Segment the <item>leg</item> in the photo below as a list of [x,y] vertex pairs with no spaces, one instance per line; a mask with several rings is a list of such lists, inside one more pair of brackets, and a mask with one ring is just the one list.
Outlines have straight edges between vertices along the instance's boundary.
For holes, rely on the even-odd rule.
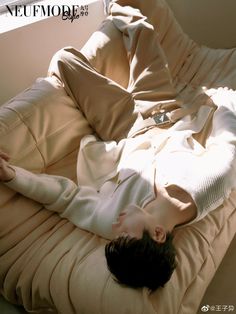
[[95,131],[102,140],[118,140],[125,137],[136,119],[137,115],[134,111],[134,101],[131,94],[113,81],[100,74],[91,66],[86,58],[78,51],[72,48],[65,48],[56,53],[51,62],[49,69],[49,75],[56,75],[64,85],[66,91],[78,106],[83,113],[90,124]]
[[126,6],[123,7],[116,3],[113,3],[110,8],[113,24],[122,32],[125,47],[129,58],[130,68],[130,77],[128,90],[133,96],[136,105],[136,109],[141,112],[144,116],[148,116],[150,112],[163,108],[169,111],[178,108],[180,103],[179,101],[175,99],[176,95],[172,82],[167,60],[159,42],[158,34],[151,24],[148,23],[146,17],[143,16],[138,9]]

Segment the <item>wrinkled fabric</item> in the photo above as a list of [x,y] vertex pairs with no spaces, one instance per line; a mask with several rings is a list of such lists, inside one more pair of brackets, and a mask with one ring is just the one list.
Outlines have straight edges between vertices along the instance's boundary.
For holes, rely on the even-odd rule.
[[[111,11],[112,23],[117,30],[121,32],[126,54],[129,64],[129,81],[126,89],[112,80],[95,71],[83,54],[72,47],[65,48],[56,53],[51,62],[48,72],[50,76],[55,76],[61,81],[67,92],[75,102],[99,137],[103,140],[119,140],[126,137],[131,130],[133,125],[140,117],[145,118],[153,114],[157,111],[163,110],[172,111],[178,109],[178,114],[181,118],[181,107],[182,102],[176,98],[176,91],[173,84],[166,57],[161,47],[158,36],[152,25],[148,22],[146,17],[141,14],[139,10],[127,6],[122,7],[114,2]],[[185,107],[182,115],[188,114]],[[91,86],[93,86],[93,92],[88,92]],[[109,115],[110,119],[106,119]]]

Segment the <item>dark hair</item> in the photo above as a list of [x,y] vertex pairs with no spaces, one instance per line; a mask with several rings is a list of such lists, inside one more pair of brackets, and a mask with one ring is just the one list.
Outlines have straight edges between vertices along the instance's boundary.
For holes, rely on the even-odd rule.
[[176,252],[173,243],[173,235],[168,232],[165,243],[158,243],[152,238],[147,230],[144,230],[142,238],[140,239],[128,236],[121,236],[108,243],[105,247],[105,254],[108,268],[115,277],[118,282],[135,288],[146,287],[154,291],[159,287],[163,287],[165,283],[169,280],[176,266],[176,259],[175,261]]

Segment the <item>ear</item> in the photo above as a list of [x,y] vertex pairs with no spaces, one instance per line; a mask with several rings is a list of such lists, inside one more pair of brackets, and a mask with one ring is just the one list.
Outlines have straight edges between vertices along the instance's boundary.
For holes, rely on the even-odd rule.
[[160,243],[164,243],[166,240],[166,233],[165,229],[161,226],[156,226],[155,228],[154,235],[153,239],[157,242]]

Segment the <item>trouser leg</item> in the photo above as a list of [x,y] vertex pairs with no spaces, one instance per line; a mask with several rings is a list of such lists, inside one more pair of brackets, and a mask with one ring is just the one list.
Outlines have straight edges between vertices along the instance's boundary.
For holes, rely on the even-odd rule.
[[127,51],[130,65],[130,74],[128,90],[133,96],[136,106],[136,110],[140,111],[145,116],[147,116],[156,109],[165,108],[171,110],[178,108],[181,103],[180,101],[176,99],[176,92],[173,86],[170,72],[168,67],[168,63],[159,41],[158,34],[151,24],[147,23],[147,18],[141,14],[140,10],[126,6],[121,6],[117,3],[113,3],[110,9],[112,20],[114,24],[121,32],[123,36],[124,45]]
[[128,7],[124,7],[114,4],[111,10],[113,23],[123,34],[124,42],[130,64],[130,77],[128,89],[126,90],[111,80],[98,73],[81,53],[72,48],[67,48],[56,54],[52,60],[49,71],[51,75],[55,75],[63,82],[67,92],[77,104],[96,133],[104,140],[109,140],[113,139],[118,140],[126,136],[137,118],[139,112],[145,117],[150,115],[154,111],[163,108],[169,110],[175,109],[179,107],[179,102],[175,98],[175,91],[172,85],[170,74],[165,57],[158,40],[158,35],[138,10]]
[[72,98],[84,115],[91,126],[102,140],[117,140],[126,137],[136,118],[135,106],[132,94],[111,80],[97,72],[89,63],[87,59],[78,51],[73,48],[68,47],[59,51],[59,52],[54,55],[49,68],[49,75],[53,75],[59,78],[68,94]]

